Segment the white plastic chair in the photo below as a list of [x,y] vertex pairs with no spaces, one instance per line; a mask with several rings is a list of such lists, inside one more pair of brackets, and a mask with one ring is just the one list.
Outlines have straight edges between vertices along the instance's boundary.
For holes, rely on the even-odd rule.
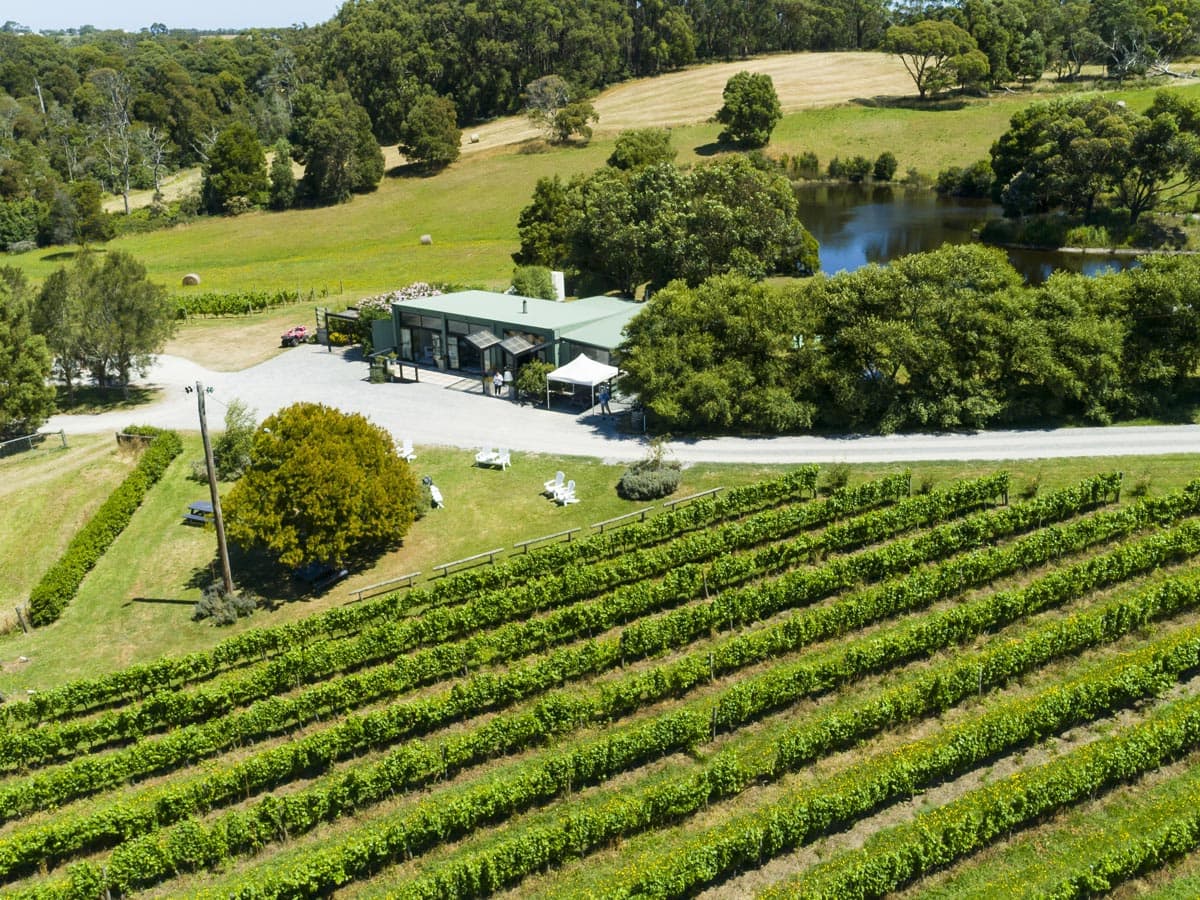
[[444,500],[439,488],[435,485],[430,484],[430,492],[432,503],[435,508],[445,508]]
[[507,468],[511,463],[511,455],[509,449],[505,448],[500,448],[492,462],[493,465],[497,465],[503,470]]
[[491,444],[485,444],[479,452],[475,456],[475,462],[479,465],[489,465],[495,462],[497,455],[492,449]]
[[575,495],[575,481],[572,479],[567,482],[566,486],[557,490],[554,495],[555,501],[560,505],[565,505],[580,502]]
[[399,452],[399,456],[410,463],[416,459],[416,455],[413,449],[411,438],[405,438],[403,441],[402,446]]
[[565,476],[563,471],[557,471],[554,478],[544,483],[544,489],[543,493],[553,497],[563,487]]

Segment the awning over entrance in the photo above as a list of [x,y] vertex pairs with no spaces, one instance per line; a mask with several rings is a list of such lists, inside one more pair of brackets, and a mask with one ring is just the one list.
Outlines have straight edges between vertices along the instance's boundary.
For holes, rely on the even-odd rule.
[[494,345],[501,343],[500,339],[488,329],[483,329],[466,336],[466,340],[481,351],[486,349]]
[[535,346],[524,338],[518,335],[513,335],[499,342],[502,348],[516,358],[535,349]]

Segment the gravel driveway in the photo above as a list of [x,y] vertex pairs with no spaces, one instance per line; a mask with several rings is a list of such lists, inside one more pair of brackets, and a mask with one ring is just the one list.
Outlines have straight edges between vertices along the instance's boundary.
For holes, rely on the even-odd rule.
[[[45,429],[79,433],[116,431],[129,424],[146,424],[192,431],[199,429],[195,399],[183,389],[199,380],[214,389],[208,407],[209,421],[219,428],[224,417],[223,404],[237,397],[255,410],[260,418],[300,400],[324,403],[349,412],[360,412],[401,439],[408,437],[416,444],[470,448],[489,443],[520,451],[597,457],[618,462],[640,458],[646,453],[643,437],[617,434],[614,421],[591,413],[523,406],[481,394],[479,387],[447,386],[454,379],[441,373],[422,373],[422,383],[371,384],[366,381],[367,368],[354,351],[331,353],[317,345],[303,345],[241,372],[213,372],[180,357],[160,356],[142,385],[163,388],[163,398],[134,412],[124,411],[98,415],[54,416]],[[719,438],[671,442],[670,448],[680,461],[776,463],[825,462],[871,463],[928,460],[987,460],[1200,452],[1200,425],[1000,431],[964,434],[823,437]]]

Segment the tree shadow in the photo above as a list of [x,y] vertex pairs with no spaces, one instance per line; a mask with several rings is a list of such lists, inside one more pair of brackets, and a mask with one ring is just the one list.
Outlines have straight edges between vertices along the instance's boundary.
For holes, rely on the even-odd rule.
[[433,177],[448,169],[449,163],[438,164],[409,162],[397,165],[388,170],[385,175],[389,178],[400,178],[411,179]]
[[737,152],[744,149],[735,142],[719,140],[696,146],[693,150],[696,155],[704,157],[711,157],[723,153]]
[[94,253],[105,253],[108,251],[103,247],[88,247],[74,250],[65,250],[49,253],[40,257],[41,260],[50,262],[68,260],[73,260],[81,256]]
[[911,96],[892,96],[880,95],[878,96],[852,99],[850,103],[867,108],[904,109],[931,112],[945,112],[961,110],[968,106],[968,100],[961,96],[953,96],[923,99]]
[[125,604],[135,603],[160,604],[174,605],[195,606],[195,600],[190,600],[170,598],[133,597]]
[[64,386],[57,387],[56,405],[58,412],[70,414],[95,414],[133,408],[147,404],[157,399],[161,391],[157,389],[144,387],[100,386],[77,386],[73,393],[68,393]]

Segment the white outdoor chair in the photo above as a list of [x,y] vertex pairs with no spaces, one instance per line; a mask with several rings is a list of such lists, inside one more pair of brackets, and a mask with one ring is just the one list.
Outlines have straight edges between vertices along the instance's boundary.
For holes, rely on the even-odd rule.
[[490,444],[485,444],[479,452],[475,456],[475,463],[478,465],[491,465],[497,460],[497,454],[493,450]]
[[439,488],[431,483],[430,488],[431,499],[434,507],[440,509],[445,507],[443,497]]
[[411,438],[405,438],[399,452],[399,456],[406,461],[411,462],[416,459],[416,455],[413,449]]
[[565,476],[563,471],[557,471],[554,478],[544,483],[544,489],[543,493],[550,496],[554,496],[558,491],[563,488]]
[[559,489],[555,492],[554,497],[555,501],[560,505],[564,505],[580,502],[575,495],[575,481],[572,479],[567,482],[566,486]]
[[493,465],[497,465],[503,470],[507,468],[511,463],[511,455],[509,449],[501,447],[492,462]]

